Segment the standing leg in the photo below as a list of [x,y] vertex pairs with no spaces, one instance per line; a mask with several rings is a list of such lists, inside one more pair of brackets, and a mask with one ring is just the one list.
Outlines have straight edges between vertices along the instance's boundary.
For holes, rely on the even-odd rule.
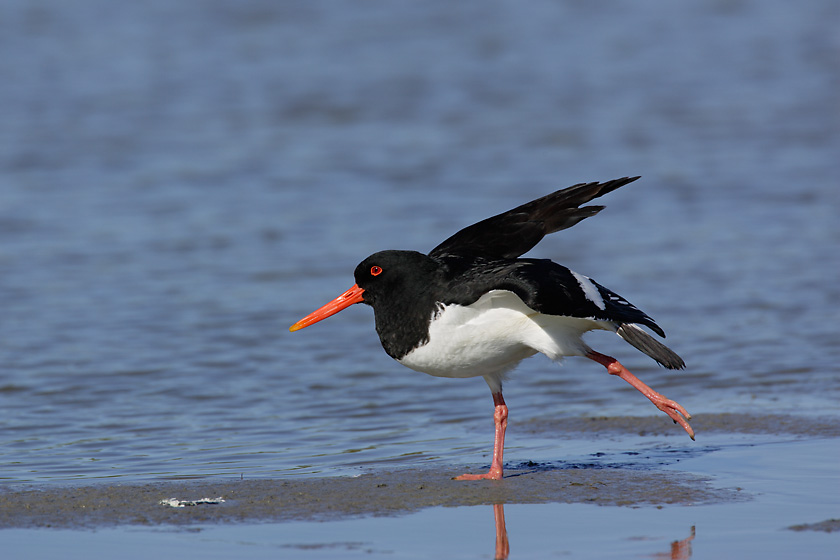
[[464,474],[455,478],[455,480],[474,480],[487,479],[498,480],[502,478],[503,474],[503,461],[504,441],[508,415],[508,409],[506,405],[501,392],[493,393],[494,404],[495,406],[494,412],[495,434],[493,458],[490,469],[487,473],[481,474]]
[[585,356],[605,366],[610,374],[618,376],[626,381],[648,398],[657,408],[664,412],[677,423],[681,425],[694,441],[694,431],[687,422],[691,417],[685,409],[678,403],[668,399],[653,390],[641,381],[614,358],[599,353],[594,351],[591,351]]

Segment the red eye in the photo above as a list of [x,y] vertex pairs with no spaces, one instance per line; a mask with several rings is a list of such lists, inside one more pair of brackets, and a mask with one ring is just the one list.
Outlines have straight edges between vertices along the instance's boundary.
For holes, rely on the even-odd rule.
[[370,274],[373,276],[377,276],[383,272],[383,269],[380,267],[375,265],[373,266],[372,266],[370,270]]

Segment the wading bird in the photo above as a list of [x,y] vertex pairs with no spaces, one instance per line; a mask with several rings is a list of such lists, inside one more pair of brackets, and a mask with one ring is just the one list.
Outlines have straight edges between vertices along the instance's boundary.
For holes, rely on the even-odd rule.
[[373,307],[377,332],[385,352],[406,367],[435,376],[457,378],[483,376],[492,393],[494,404],[495,437],[492,463],[488,473],[461,475],[459,480],[500,479],[503,474],[503,451],[508,412],[502,393],[502,380],[523,359],[540,352],[556,362],[566,356],[583,356],[604,365],[609,373],[627,381],[694,438],[687,411],[679,404],[652,390],[612,357],[594,351],[582,339],[582,334],[595,329],[610,330],[666,368],[681,369],[686,366],[680,357],[641,328],[645,326],[663,338],[665,333],[650,317],[622,297],[589,278],[547,259],[520,258],[546,235],[568,228],[601,211],[603,206],[580,206],[640,178],[623,178],[601,183],[582,183],[555,192],[464,228],[426,254],[414,251],[386,250],[373,254],[361,262],[354,271],[355,286],[290,327],[291,332],[300,330],[359,302]]

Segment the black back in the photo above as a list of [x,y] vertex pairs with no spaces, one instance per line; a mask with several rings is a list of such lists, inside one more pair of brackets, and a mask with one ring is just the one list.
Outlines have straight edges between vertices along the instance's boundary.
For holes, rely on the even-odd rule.
[[444,257],[441,261],[455,266],[447,266],[448,285],[442,292],[444,299],[441,303],[471,304],[489,290],[507,290],[516,294],[530,308],[540,313],[612,321],[618,324],[633,323],[645,325],[664,337],[664,332],[650,317],[619,295],[592,280],[603,301],[604,310],[588,298],[577,279],[568,268],[546,259],[510,259],[487,261],[483,259],[473,259],[468,265],[463,257]]

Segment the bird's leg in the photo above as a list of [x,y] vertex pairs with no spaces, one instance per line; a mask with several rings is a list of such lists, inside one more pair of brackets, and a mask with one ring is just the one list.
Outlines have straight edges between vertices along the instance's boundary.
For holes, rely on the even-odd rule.
[[503,474],[503,461],[504,441],[508,415],[508,408],[506,405],[501,392],[493,393],[495,407],[494,412],[495,433],[493,457],[490,469],[487,473],[481,474],[464,474],[455,478],[455,480],[474,480],[487,479],[498,480],[502,478]]
[[665,397],[653,390],[641,381],[614,358],[590,350],[585,356],[599,363],[607,368],[608,373],[615,375],[626,381],[648,398],[656,407],[667,414],[670,418],[683,427],[693,441],[695,433],[687,421],[692,416],[678,403]]

